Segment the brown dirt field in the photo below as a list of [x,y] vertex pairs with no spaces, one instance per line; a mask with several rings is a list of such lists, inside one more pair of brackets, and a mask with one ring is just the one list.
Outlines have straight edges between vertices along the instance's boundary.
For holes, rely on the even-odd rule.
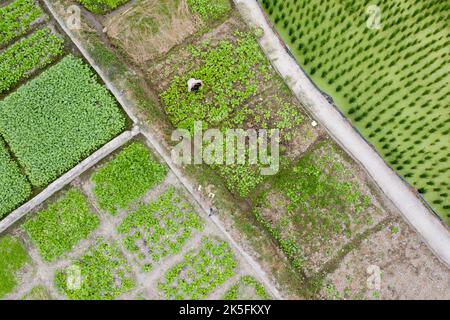
[[[340,298],[355,299],[450,299],[450,271],[436,259],[419,237],[414,230],[399,217],[396,220],[386,225],[382,229],[363,240],[360,246],[351,252],[343,259],[338,268],[327,277],[327,283],[332,283]],[[379,289],[369,289],[367,282],[370,275],[366,269],[371,265],[379,266],[381,273],[381,285]],[[321,293],[327,298],[326,292]],[[394,227],[398,229],[396,233]]]
[[187,5],[186,0],[143,0],[137,2],[129,8],[117,15],[113,15],[109,19],[105,21],[104,25],[107,30],[107,35],[125,50],[136,64],[142,64],[161,56],[196,32],[204,25],[199,15],[191,13]]

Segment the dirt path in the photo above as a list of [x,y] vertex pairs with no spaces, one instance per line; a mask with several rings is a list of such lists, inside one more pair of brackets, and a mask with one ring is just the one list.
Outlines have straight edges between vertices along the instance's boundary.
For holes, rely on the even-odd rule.
[[244,20],[251,25],[262,29],[265,33],[259,40],[260,45],[268,58],[296,96],[312,114],[320,124],[326,128],[329,133],[367,172],[399,210],[403,216],[421,236],[425,242],[437,257],[450,267],[450,235],[449,228],[423,204],[411,189],[384,161],[378,154],[359,134],[334,106],[328,101],[309,79],[288,52],[268,23],[261,8],[256,0],[234,0]]
[[[145,137],[169,167],[204,212],[207,215],[209,211],[209,204],[203,199],[189,180],[173,162],[169,152],[164,148],[157,137],[152,131],[152,129],[139,122],[138,118],[134,114],[134,108],[125,99],[122,94],[112,83],[105,74],[95,62],[81,43],[72,33],[67,27],[48,0],[42,0],[57,22],[90,64],[102,79],[106,86],[115,97],[125,111],[135,124],[135,125]],[[224,235],[231,245],[241,256],[245,261],[253,270],[258,279],[262,282],[272,296],[276,299],[282,299],[281,295],[258,263],[246,252],[237,243],[225,229],[221,221],[215,216],[211,220]]]

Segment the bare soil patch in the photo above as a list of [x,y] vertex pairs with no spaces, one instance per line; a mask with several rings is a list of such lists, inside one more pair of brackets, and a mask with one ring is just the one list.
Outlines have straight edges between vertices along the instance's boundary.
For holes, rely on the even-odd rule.
[[110,17],[104,24],[108,36],[125,51],[126,51],[135,63],[141,64],[158,57],[166,53],[172,48],[182,42],[197,31],[204,25],[199,15],[191,12],[187,4],[186,0],[143,0],[137,2],[126,10],[117,15]]
[[[362,241],[361,245],[346,256],[335,271],[328,275],[325,285],[334,289],[335,297],[330,297],[325,289],[321,292],[324,298],[357,299],[450,299],[450,270],[438,261],[411,227],[398,218],[384,227],[380,231],[373,234],[366,239]],[[369,266],[376,266],[380,268],[381,274],[380,288],[367,286],[373,273],[368,271]]]

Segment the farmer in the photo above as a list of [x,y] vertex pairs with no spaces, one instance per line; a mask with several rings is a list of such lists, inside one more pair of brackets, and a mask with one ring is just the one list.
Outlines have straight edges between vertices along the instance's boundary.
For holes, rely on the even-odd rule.
[[203,84],[203,82],[202,80],[198,80],[194,78],[190,78],[187,83],[188,87],[188,92],[195,92],[199,91]]

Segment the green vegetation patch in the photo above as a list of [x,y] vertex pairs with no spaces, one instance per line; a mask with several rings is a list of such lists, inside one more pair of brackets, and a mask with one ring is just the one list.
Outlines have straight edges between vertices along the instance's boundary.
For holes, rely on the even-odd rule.
[[158,287],[167,299],[190,299],[195,300],[204,299],[227,280],[235,274],[237,263],[229,246],[226,242],[213,240],[203,237],[200,246],[197,251],[192,251],[186,254],[183,261],[174,266],[169,269],[162,280],[158,283]]
[[48,290],[45,286],[41,285],[36,285],[38,286],[33,287],[29,292],[22,297],[22,300],[52,300],[52,298]]
[[21,172],[16,162],[11,158],[4,142],[0,136],[0,219],[14,209],[28,198],[31,194],[31,186],[26,177]]
[[11,236],[4,236],[0,238],[0,298],[12,292],[16,285],[16,274],[25,264],[29,259],[29,258],[25,250],[19,240],[16,239]]
[[270,300],[271,298],[267,293],[263,285],[261,284],[255,279],[252,276],[246,275],[240,278],[236,283],[232,285],[230,289],[226,292],[223,298],[225,300]]
[[16,0],[9,4],[0,8],[0,46],[7,44],[9,42],[15,38],[25,34],[31,27],[32,23],[36,21],[39,17],[43,16],[43,11],[38,5],[35,0]]
[[63,197],[54,203],[49,205],[47,209],[38,212],[36,216],[26,221],[23,226],[37,248],[42,258],[46,261],[50,262],[58,258],[65,253],[68,252],[80,241],[87,238],[92,231],[96,229],[99,223],[98,217],[90,211],[88,200],[79,190],[73,189],[66,193]]
[[46,185],[64,173],[123,130],[125,126],[125,119],[116,102],[104,86],[97,82],[97,78],[86,64],[79,59],[69,55],[56,65],[51,67],[36,78],[23,85],[16,91],[0,102],[0,131],[34,186],[41,187]]
[[201,231],[203,228],[203,222],[191,206],[178,192],[174,187],[169,187],[158,199],[148,204],[139,206],[137,210],[127,215],[118,228],[119,233],[125,236],[123,239],[123,244],[125,248],[136,256],[144,265],[144,269],[148,270],[151,266],[151,262],[160,262],[164,257],[178,253],[194,231]]
[[217,20],[223,17],[231,10],[231,6],[229,0],[187,0],[187,2],[192,11],[199,14],[205,21],[210,21]]
[[167,172],[167,168],[154,159],[147,147],[140,143],[133,143],[122,150],[117,157],[95,173],[92,178],[95,185],[93,191],[99,204],[100,208],[106,210],[112,214],[116,214],[117,210],[127,208],[131,202],[144,195],[149,189],[163,181]]
[[322,267],[315,259],[327,259],[326,255],[335,255],[345,241],[339,238],[349,239],[354,236],[353,231],[357,226],[363,226],[371,223],[371,211],[367,210],[371,203],[371,199],[361,188],[358,179],[331,143],[322,142],[306,154],[294,165],[281,171],[279,175],[275,177],[272,188],[260,196],[259,202],[254,211],[257,218],[279,243],[283,251],[291,260],[294,266],[299,268],[316,269]]
[[79,300],[112,300],[134,288],[134,281],[131,274],[131,270],[116,244],[109,244],[102,240],[98,240],[95,246],[91,247],[85,255],[64,270],[58,271],[55,276],[55,281],[56,287],[70,299]]
[[[298,107],[285,98],[285,88],[277,86],[279,80],[262,52],[254,35],[250,32],[235,31],[233,35],[234,40],[221,40],[217,45],[213,46],[207,41],[189,49],[189,60],[184,61],[188,67],[192,60],[195,64],[190,71],[180,76],[174,76],[169,86],[160,95],[167,114],[175,127],[193,131],[195,121],[202,121],[203,129],[214,127],[222,130],[239,128],[246,129],[280,129],[281,143],[286,144],[291,141],[293,131],[299,127],[303,119]],[[260,174],[260,165],[239,164],[234,165],[215,165],[214,168],[222,175],[229,190],[243,197],[248,196],[264,178]],[[186,90],[186,84],[189,78],[201,79],[204,84],[198,92],[193,93]]]
[[[257,92],[258,84],[257,73],[262,70],[262,76],[268,76],[267,62],[252,34],[236,32],[237,40],[236,44],[223,40],[215,47],[208,49],[208,43],[198,47],[191,47],[191,57],[199,67],[181,77],[177,76],[172,80],[170,87],[160,95],[165,106],[165,110],[173,124],[178,128],[192,129],[195,121],[205,121],[208,125],[215,126],[225,120],[245,101],[251,97]],[[186,83],[191,78],[202,79],[204,85],[202,89],[195,93],[187,92]]]
[[130,0],[76,0],[80,3],[90,11],[97,14],[104,14],[111,10],[115,9],[123,4],[127,3]]
[[45,28],[37,31],[30,36],[15,43],[0,53],[0,93],[6,91],[21,80],[30,76],[36,71],[46,66],[56,59],[56,57],[63,54],[64,44],[64,40],[55,34],[48,28]]
[[263,0],[262,2],[274,24],[300,64],[319,87],[333,97],[337,105],[384,158],[388,164],[417,189],[446,222],[450,224],[450,205],[448,200],[450,191],[450,147],[448,137],[450,133],[450,88],[448,81],[450,70],[448,21],[450,6],[449,1],[424,1],[410,0],[400,1],[378,0],[374,1],[360,0],[355,1],[311,0]]

